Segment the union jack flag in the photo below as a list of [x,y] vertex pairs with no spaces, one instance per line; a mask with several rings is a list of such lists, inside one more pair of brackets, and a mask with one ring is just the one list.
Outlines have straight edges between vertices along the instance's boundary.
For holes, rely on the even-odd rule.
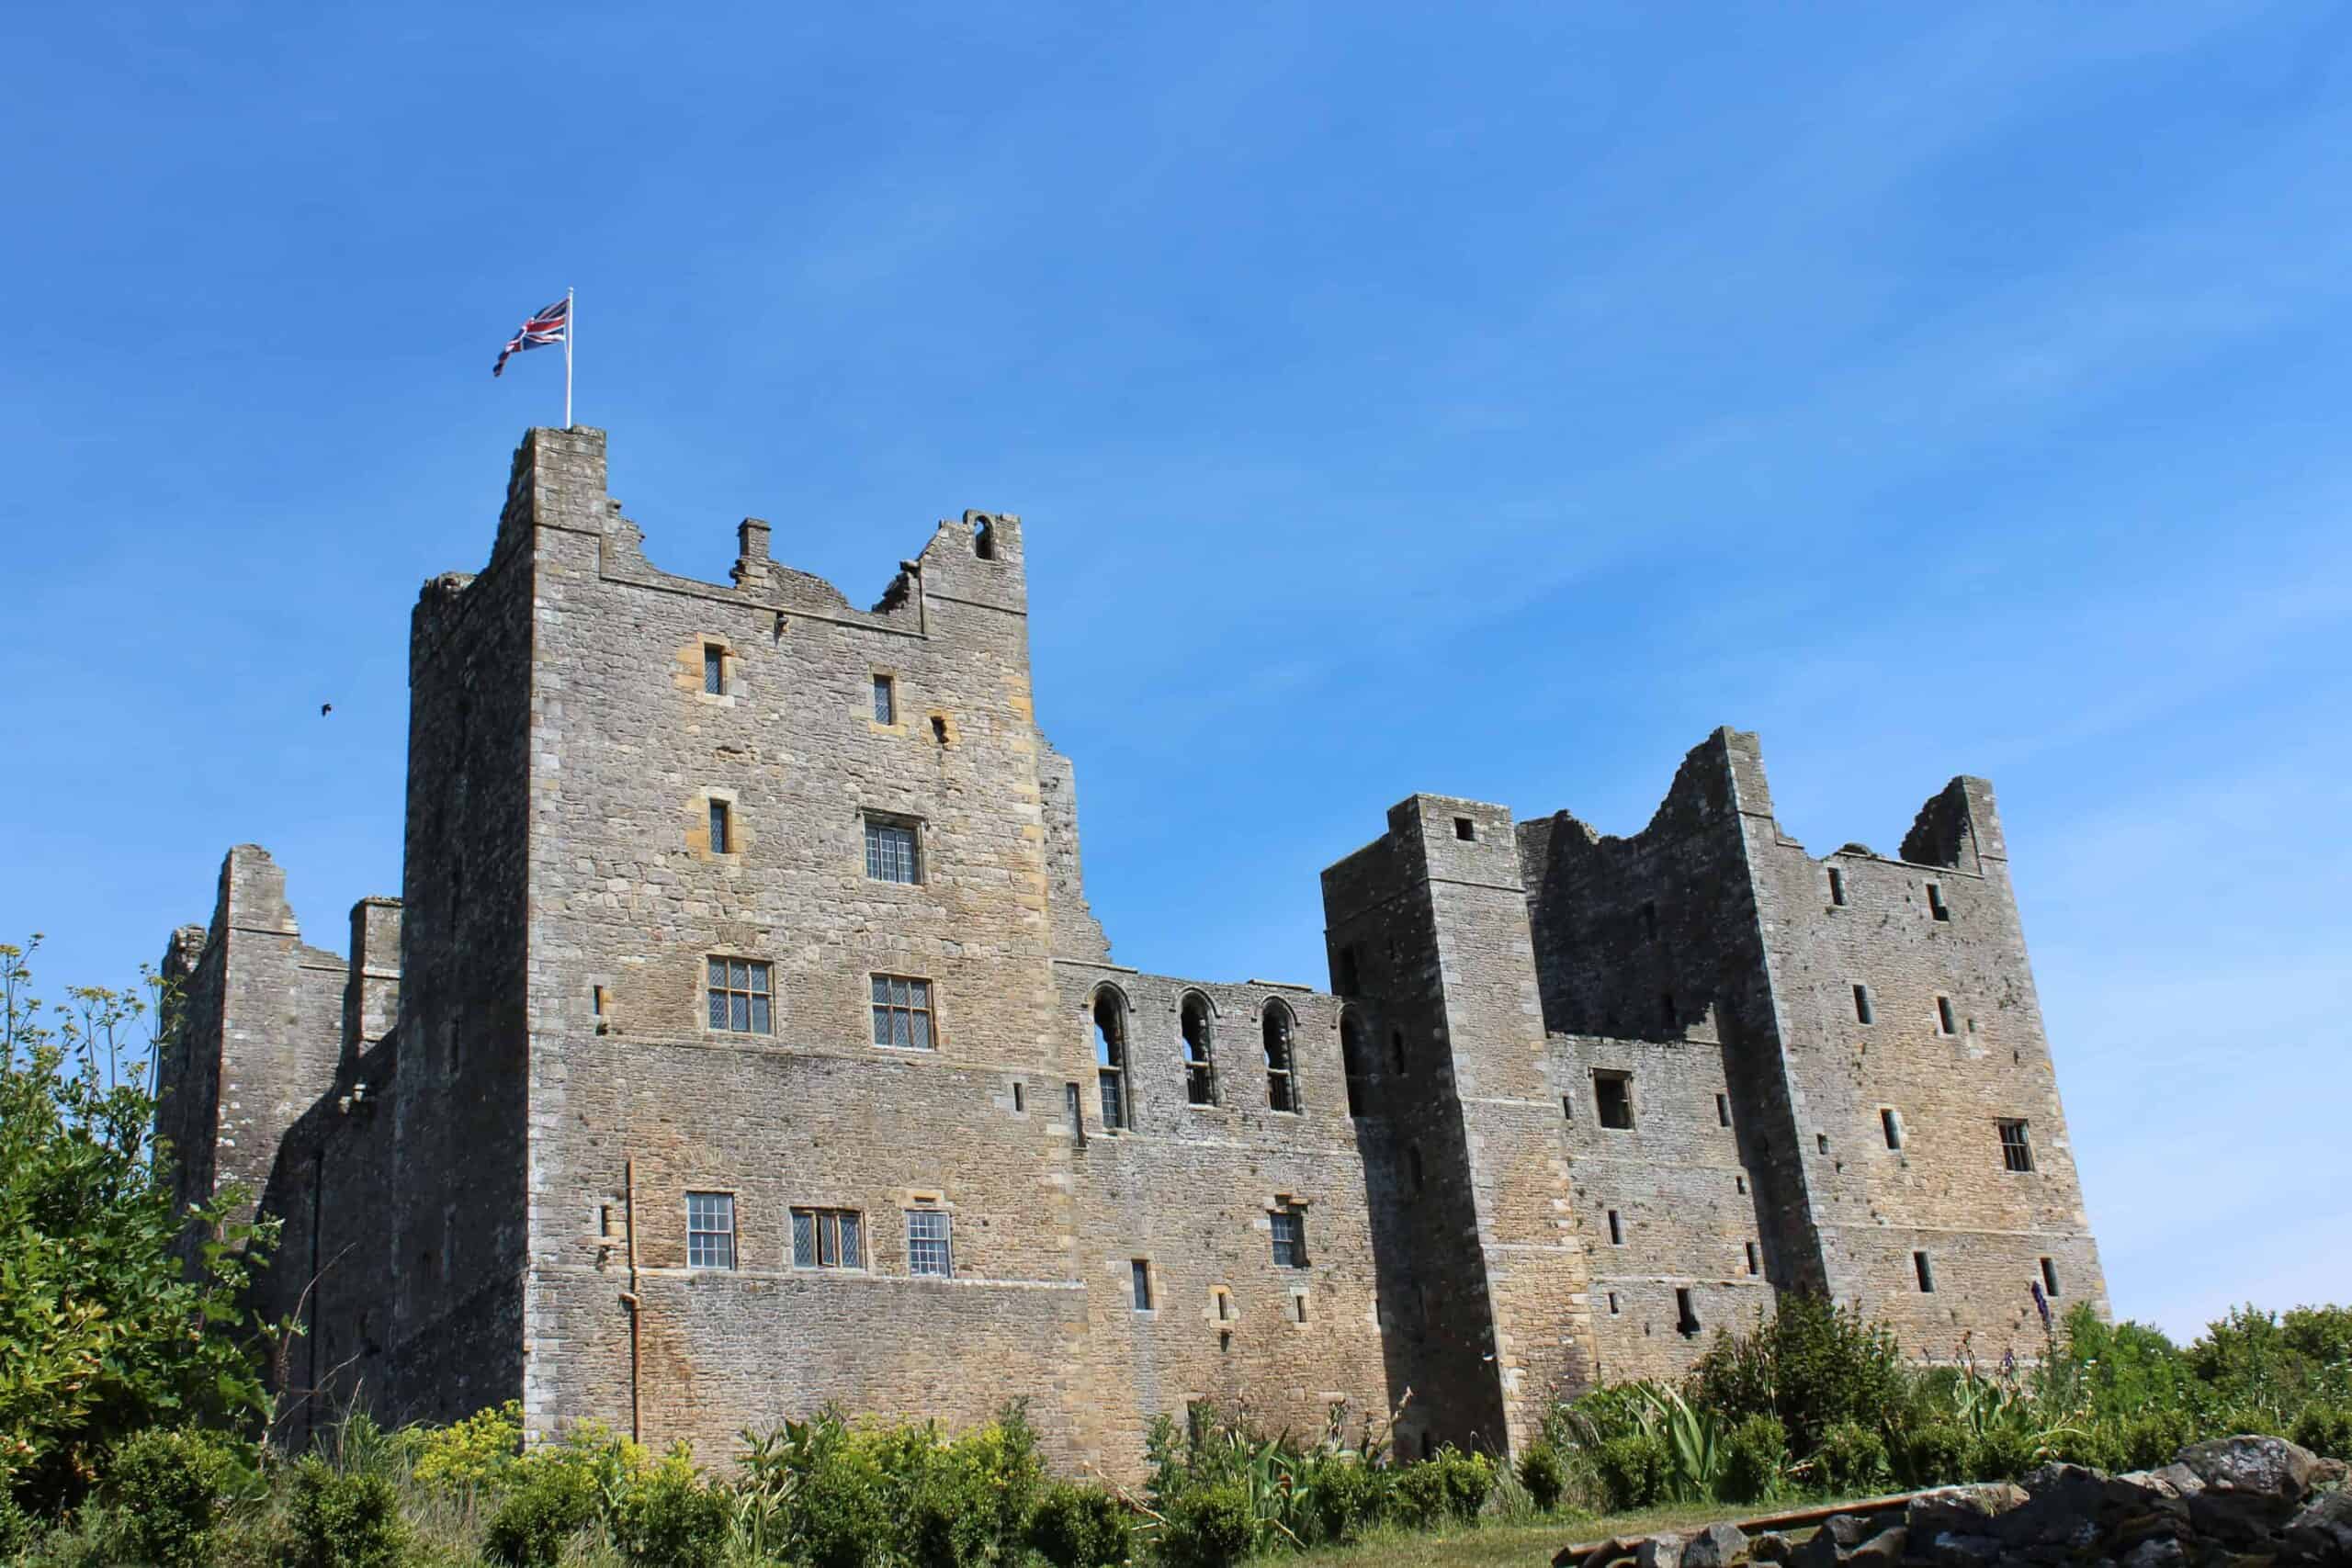
[[552,303],[533,313],[502,349],[493,367],[493,377],[500,376],[508,358],[514,354],[537,347],[565,343],[569,333],[571,302],[568,297]]

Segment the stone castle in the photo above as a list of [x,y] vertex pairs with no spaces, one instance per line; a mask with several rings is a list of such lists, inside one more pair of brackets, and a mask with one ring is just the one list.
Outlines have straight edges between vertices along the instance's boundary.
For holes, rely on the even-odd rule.
[[1083,894],[1072,770],[1034,717],[1021,521],[978,512],[944,524],[869,611],[770,557],[768,525],[745,520],[729,585],[655,570],[607,487],[602,431],[533,429],[517,452],[488,565],[427,581],[413,613],[402,895],[354,908],[348,959],[305,943],[266,851],[230,852],[210,924],[175,932],[164,965],[181,994],[164,1045],[162,1134],[179,1150],[185,1196],[239,1182],[284,1228],[257,1305],[307,1325],[276,1373],[298,1424],[357,1394],[390,1416],[446,1418],[515,1398],[535,1432],[586,1417],[719,1457],[739,1432],[821,1407],[974,1422],[1022,1395],[1057,1460],[1132,1473],[1148,1419],[1195,1400],[1246,1401],[1268,1428],[1394,1421],[1397,1450],[1522,1444],[1550,1400],[1604,1380],[1676,1372],[1789,1288],[1816,1290],[1889,1322],[1915,1355],[2040,1353],[2043,1301],[2107,1310],[1988,784],[1962,776],[1928,799],[1894,859],[1853,844],[1818,859],[1779,829],[1754,736],[1723,728],[1688,754],[1650,825],[1626,839],[1467,799],[1414,794],[1323,879],[1331,988],[1178,979],[1118,965]]

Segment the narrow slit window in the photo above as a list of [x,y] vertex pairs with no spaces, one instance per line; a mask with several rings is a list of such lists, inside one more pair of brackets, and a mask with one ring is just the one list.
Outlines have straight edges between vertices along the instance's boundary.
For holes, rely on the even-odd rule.
[[1670,1029],[1678,1024],[1678,1011],[1675,995],[1670,991],[1662,991],[1659,997],[1661,1023]]
[[1948,922],[1951,918],[1950,908],[1944,898],[1939,884],[1928,881],[1926,885],[1926,893],[1931,919],[1939,922]]
[[1561,1098],[1562,1113],[1564,1121],[1573,1122],[1573,1096],[1564,1094]]
[[1928,1256],[1925,1251],[1914,1251],[1912,1256],[1917,1289],[1921,1293],[1932,1293],[1935,1289],[1932,1265]]
[[1300,1109],[1295,1069],[1292,1015],[1281,1002],[1270,1002],[1263,1010],[1261,1032],[1268,1084],[1268,1105],[1272,1111],[1296,1113]]
[[1342,1016],[1340,1036],[1344,1086],[1348,1112],[1352,1117],[1362,1117],[1368,1112],[1369,1080],[1363,1023],[1352,1012]]
[[1361,993],[1360,962],[1356,946],[1352,943],[1340,945],[1337,952],[1334,965],[1334,984],[1337,994],[1343,996],[1355,996]]
[[1817,1153],[1823,1156],[1829,1155],[1829,1140],[1826,1133],[1816,1133],[1816,1139]]
[[1892,1108],[1881,1108],[1880,1116],[1885,1145],[1890,1150],[1900,1150],[1904,1147],[1903,1134],[1899,1113]]
[[1867,1026],[1874,1021],[1873,1007],[1868,985],[1855,984],[1852,987],[1853,1002],[1857,1021]]
[[1127,1029],[1124,999],[1117,991],[1106,986],[1096,992],[1091,1010],[1102,1123],[1106,1133],[1128,1129],[1133,1123],[1128,1092]]
[[711,800],[708,806],[709,851],[714,854],[727,854],[734,852],[731,805],[724,800]]
[[1222,1287],[1213,1291],[1216,1320],[1221,1322],[1230,1321],[1233,1315],[1230,1292]]
[[1675,1289],[1678,1317],[1677,1331],[1686,1337],[1695,1337],[1702,1329],[1693,1306],[1691,1290],[1686,1287]]
[[1308,1321],[1309,1309],[1307,1295],[1302,1292],[1294,1293],[1292,1298],[1295,1322],[1304,1325]]
[[1843,907],[1848,903],[1844,874],[1840,868],[1831,865],[1826,872],[1830,901],[1832,907]]
[[1067,1082],[1066,1087],[1066,1110],[1074,1144],[1082,1150],[1087,1141],[1081,1106],[1082,1105],[1080,1087],[1077,1082]]
[[724,646],[717,643],[706,643],[703,648],[703,666],[704,692],[708,694],[725,694],[727,689]]
[[931,982],[925,978],[876,973],[870,976],[872,1021],[875,1045],[902,1049],[931,1050],[936,1045]]
[[1186,994],[1180,1007],[1180,1028],[1185,1073],[1187,1104],[1208,1107],[1216,1103],[1212,1016],[1206,998],[1196,992]]
[[1634,1127],[1634,1116],[1631,1098],[1629,1075],[1620,1072],[1597,1072],[1594,1076],[1594,1088],[1599,1122],[1604,1129],[1631,1130]]
[[689,1269],[732,1269],[736,1268],[735,1232],[735,1201],[732,1193],[688,1192],[687,1197],[688,1237],[687,1260]]
[[1132,1259],[1131,1264],[1131,1281],[1134,1310],[1138,1313],[1153,1312],[1153,1296],[1149,1265],[1147,1259]]
[[1616,1292],[1608,1292],[1607,1296],[1607,1309],[1610,1315],[1621,1315],[1620,1297]]
[[763,961],[712,957],[707,964],[707,1025],[714,1031],[763,1034],[772,1032],[772,965]]
[[1936,999],[1939,1032],[1948,1037],[1957,1033],[1955,1010],[1949,997],[1939,995]]
[[1392,1071],[1400,1076],[1405,1073],[1407,1067],[1405,1040],[1401,1029],[1393,1029],[1391,1042]]
[[2005,1170],[2012,1172],[2031,1172],[2034,1168],[2028,1122],[2021,1120],[2001,1120],[1997,1124]]
[[1751,1240],[1744,1243],[1747,1272],[1750,1276],[1758,1276],[1760,1272],[1760,1261],[1758,1244]]
[[1736,1194],[1745,1195],[1748,1191],[1747,1179],[1744,1175],[1735,1175]]
[[1012,1086],[1012,1109],[1016,1114],[1025,1112],[1025,1090],[1023,1083],[1015,1081]]
[[874,722],[886,726],[896,725],[896,697],[894,678],[887,674],[876,673],[872,678],[872,715]]
[[1621,1215],[1619,1211],[1613,1209],[1607,1211],[1607,1222],[1611,1243],[1615,1246],[1623,1246],[1623,1228]]
[[1642,916],[1645,937],[1654,942],[1658,936],[1658,919],[1656,903],[1653,901],[1645,903],[1642,908]]
[[1414,1191],[1418,1194],[1425,1190],[1425,1171],[1422,1153],[1419,1145],[1412,1145],[1408,1149],[1409,1170]]
[[909,1272],[912,1275],[953,1278],[951,1217],[944,1212],[933,1210],[906,1210]]
[[2046,1256],[2038,1260],[2045,1295],[2054,1297],[2061,1293],[2059,1280],[2053,1259]]
[[1719,1126],[1724,1128],[1730,1128],[1732,1123],[1727,1094],[1719,1092],[1714,1097]]

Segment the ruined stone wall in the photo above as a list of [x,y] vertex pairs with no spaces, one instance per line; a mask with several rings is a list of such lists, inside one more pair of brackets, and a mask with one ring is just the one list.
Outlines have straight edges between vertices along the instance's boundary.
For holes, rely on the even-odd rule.
[[[1928,806],[1899,862],[1851,845],[1818,862],[1765,818],[1750,819],[1750,853],[1800,1119],[1798,1134],[1834,1293],[1887,1319],[1912,1351],[1949,1357],[1965,1341],[1979,1356],[2040,1355],[2045,1339],[2030,1293],[2047,1258],[2060,1312],[2079,1297],[2106,1311],[2105,1288],[2086,1214],[2013,897],[1990,785],[1959,778]],[[2024,1122],[2031,1170],[2007,1169],[1999,1130],[2003,1119]],[[1922,1290],[1914,1254],[1926,1254],[1933,1292]],[[1871,1021],[1860,1020],[1855,987],[1864,987]]]

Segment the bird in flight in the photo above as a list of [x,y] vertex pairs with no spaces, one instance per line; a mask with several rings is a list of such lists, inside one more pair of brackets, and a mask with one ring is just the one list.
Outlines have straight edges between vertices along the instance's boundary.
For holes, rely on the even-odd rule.
[[320,710],[321,716],[324,716],[331,714],[334,706],[331,703],[322,703]]

